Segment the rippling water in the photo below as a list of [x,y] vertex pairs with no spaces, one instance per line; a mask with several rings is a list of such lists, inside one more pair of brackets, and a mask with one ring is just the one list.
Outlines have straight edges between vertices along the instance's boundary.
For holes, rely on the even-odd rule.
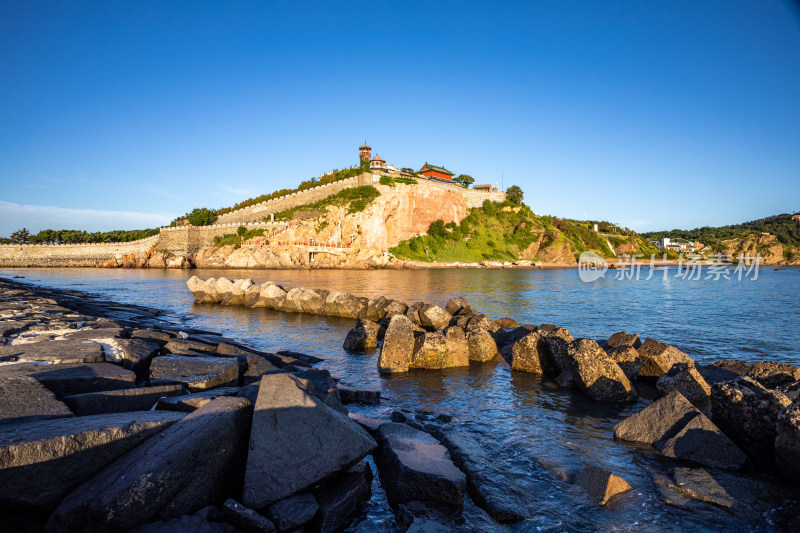
[[[273,280],[284,285],[346,291],[365,296],[384,295],[391,298],[444,304],[451,296],[465,296],[473,307],[495,318],[509,316],[523,323],[553,323],[567,328],[576,337],[603,339],[620,329],[677,345],[701,363],[720,359],[775,360],[800,365],[797,324],[800,320],[800,269],[761,269],[757,280],[685,280],[674,277],[674,268],[665,275],[658,269],[649,280],[614,279],[614,273],[593,283],[582,283],[576,270],[278,271],[191,270],[179,271],[67,269],[4,269],[0,276],[22,275],[27,282],[99,293],[111,299],[165,309],[193,327],[217,331],[266,350],[292,349],[326,358],[322,365],[345,383],[381,389],[384,400],[378,407],[352,407],[369,416],[385,417],[398,408],[422,409],[452,414],[462,430],[475,434],[507,482],[523,489],[530,495],[528,506],[533,518],[498,530],[644,531],[707,530],[771,530],[774,512],[767,506],[730,512],[706,504],[688,512],[662,504],[650,473],[669,467],[653,455],[612,440],[612,427],[623,417],[642,408],[645,402],[623,407],[602,405],[562,390],[552,382],[512,371],[502,363],[381,378],[376,371],[377,353],[347,354],[340,347],[354,320],[283,313],[267,310],[195,304],[184,283],[188,277],[251,277],[255,282]],[[626,479],[635,489],[608,508],[596,508],[569,479],[585,464],[601,464]],[[366,531],[390,526],[393,517],[379,488],[364,517],[352,529]],[[469,506],[468,522],[483,530],[480,512]]]

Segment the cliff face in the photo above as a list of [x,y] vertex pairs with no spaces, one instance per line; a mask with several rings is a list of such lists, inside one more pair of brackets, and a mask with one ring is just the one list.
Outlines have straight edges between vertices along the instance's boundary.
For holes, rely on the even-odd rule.
[[762,258],[762,264],[771,265],[800,265],[800,249],[786,246],[773,235],[766,233],[750,234],[744,238],[724,240],[718,248],[724,254],[737,259],[741,254],[747,257],[754,257],[759,253]]

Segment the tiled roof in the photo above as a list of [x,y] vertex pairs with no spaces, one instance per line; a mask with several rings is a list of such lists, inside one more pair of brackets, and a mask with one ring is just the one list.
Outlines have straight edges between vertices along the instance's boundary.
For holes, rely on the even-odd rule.
[[421,173],[425,171],[430,170],[437,171],[446,174],[453,175],[455,174],[442,167],[429,164],[426,162],[425,164],[419,172]]

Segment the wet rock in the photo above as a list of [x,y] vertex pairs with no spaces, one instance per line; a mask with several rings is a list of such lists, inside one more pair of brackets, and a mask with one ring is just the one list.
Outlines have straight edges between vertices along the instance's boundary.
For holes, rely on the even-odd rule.
[[764,387],[772,389],[800,380],[800,368],[788,364],[769,361],[758,361],[751,366],[746,375],[762,384]]
[[700,373],[693,365],[689,365],[685,363],[676,363],[667,373],[658,378],[656,387],[660,395],[665,395],[672,391],[680,392],[686,399],[695,404],[701,404],[707,401],[710,397],[712,390]]
[[384,310],[384,318],[393,316],[399,314],[405,314],[408,308],[407,304],[398,300],[389,300]]
[[57,364],[80,363],[94,363],[103,361],[103,349],[101,345],[93,341],[72,339],[74,340],[57,340],[5,346],[0,346],[0,361],[39,361]]
[[748,457],[702,413],[690,420],[675,436],[654,442],[654,445],[661,455],[672,458],[690,461],[706,466],[718,468],[736,470],[742,467]]
[[281,309],[286,299],[287,293],[284,289],[272,282],[268,282],[261,285],[261,292],[257,303],[252,306],[255,307],[263,307],[271,309]]
[[418,312],[420,320],[420,325],[426,328],[438,329],[447,325],[451,321],[452,315],[440,307],[435,305],[425,305],[420,308]]
[[348,333],[343,345],[343,348],[348,351],[362,351],[378,347],[378,334],[380,327],[377,323],[364,319],[358,319],[357,323]]
[[132,388],[135,384],[136,376],[134,372],[119,367],[109,363],[93,363],[89,364],[50,365],[37,367],[28,374],[50,390],[59,398],[69,395],[100,391]]
[[596,503],[602,506],[607,505],[614,497],[631,490],[632,487],[622,478],[601,467],[593,465],[590,465],[583,468],[576,477],[576,481]]
[[[326,406],[319,399],[307,393],[301,379],[289,374],[271,374],[263,377],[260,384],[251,434],[243,497],[245,505],[258,509],[310,487],[322,480],[360,460],[376,446],[375,442],[360,426],[345,415]],[[285,472],[294,472],[286,477]]]
[[496,319],[495,324],[499,327],[505,329],[512,329],[516,328],[520,326],[518,322],[511,318],[506,317],[504,318]]
[[445,340],[446,350],[442,363],[442,368],[469,366],[470,354],[468,341],[463,329],[456,327],[447,327],[443,332]]
[[287,531],[304,525],[312,520],[319,509],[319,506],[313,495],[309,493],[299,493],[279,501],[271,505],[267,509],[267,514],[279,531]]
[[215,297],[214,293],[203,280],[196,276],[192,276],[186,283],[190,291],[195,298],[195,303],[215,303],[218,301]]
[[413,325],[410,319],[404,315],[394,315],[391,319],[385,335],[378,362],[378,371],[382,374],[407,372],[411,363],[416,347]]
[[366,313],[364,318],[374,322],[377,322],[383,319],[386,315],[386,309],[390,302],[385,296],[381,296],[371,298],[368,302]]
[[404,424],[394,423],[382,424],[376,433],[379,446],[374,455],[380,473],[381,483],[385,490],[390,504],[396,506],[401,503],[414,500],[462,506],[466,483],[466,477],[452,462],[446,449],[428,434]]
[[496,343],[493,337],[488,331],[481,329],[476,329],[467,333],[467,340],[469,356],[469,360],[479,362],[487,362],[492,360],[498,355],[498,351]]
[[797,484],[800,477],[800,403],[794,402],[793,404],[781,411],[778,417],[776,426],[775,455],[776,462],[782,475],[791,482]]
[[168,354],[174,354],[178,355],[190,353],[194,353],[215,354],[217,350],[217,344],[211,344],[194,340],[182,339],[172,339],[163,346],[163,353]]
[[731,508],[736,504],[736,500],[719,483],[707,470],[700,468],[695,468],[677,467],[674,474],[675,482],[679,492],[686,497],[705,502],[710,503],[726,508]]
[[192,412],[217,398],[225,396],[239,396],[240,389],[236,387],[220,387],[215,389],[207,391],[190,394],[185,394],[160,397],[157,402],[156,407],[157,410],[168,410],[182,412]]
[[116,414],[54,419],[6,425],[0,433],[0,502],[6,507],[19,506],[23,508],[49,510],[54,508],[68,492],[85,480],[89,479],[112,461],[180,419],[182,415],[174,413],[154,413]]
[[151,380],[159,380],[165,382],[183,383],[192,392],[198,392],[220,386],[237,386],[239,376],[239,367],[236,360],[212,357],[192,357],[176,355],[155,357],[151,364],[150,373]]
[[53,392],[48,389],[31,377],[21,375],[4,378],[0,378],[0,425],[11,422],[25,422],[55,418],[70,417],[74,415],[64,402],[57,400]]
[[[241,484],[241,468],[252,412],[252,405],[246,399],[225,397],[217,399],[195,411],[115,461],[89,481],[81,485],[65,498],[51,516],[47,526],[48,531],[82,530],[89,531],[128,530],[152,521],[167,520],[194,512],[208,505],[220,505],[228,494]],[[156,412],[151,414],[164,416],[169,412]]]
[[652,403],[637,413],[628,417],[614,426],[614,436],[619,439],[651,445],[657,441],[675,436],[693,418],[702,413],[679,393],[674,391]]
[[162,385],[162,386],[134,388],[110,391],[93,392],[67,396],[63,398],[63,402],[78,416],[94,415],[108,413],[116,413],[138,411],[148,411],[157,403],[160,398],[164,397],[181,395],[184,391],[183,385]]
[[442,443],[448,450],[454,463],[466,474],[467,488],[469,494],[476,504],[488,512],[491,517],[502,522],[521,520],[528,517],[525,513],[527,507],[525,494],[512,483],[508,482],[506,478],[494,465],[494,461],[485,452],[482,445],[474,438],[462,431],[445,431],[441,439]]
[[424,302],[417,302],[408,306],[405,312],[405,316],[414,324],[418,326],[422,325],[420,320],[419,311],[422,307],[426,305]]
[[607,354],[615,361],[629,380],[635,380],[643,365],[641,358],[638,352],[635,348],[628,346],[623,346],[606,349]]
[[656,379],[670,370],[675,363],[686,363],[692,366],[694,362],[688,355],[674,347],[658,341],[648,338],[637,350],[642,360],[643,365],[638,374],[639,378],[645,378]]
[[540,334],[536,332],[531,332],[521,339],[514,343],[511,351],[512,357],[511,366],[513,370],[522,371],[537,374],[543,374],[550,368],[550,362],[543,350],[539,349]]
[[340,384],[336,384],[337,388],[339,392],[339,396],[343,404],[357,403],[366,404],[378,404],[380,401],[381,392],[379,390],[360,388]]
[[447,353],[447,343],[443,332],[427,332],[422,335],[419,347],[414,353],[413,358],[409,366],[410,368],[429,369],[440,369],[444,368],[445,360]]
[[616,348],[628,347],[637,348],[641,346],[642,344],[640,340],[639,334],[629,334],[626,332],[622,331],[614,334],[606,341],[605,348],[608,350]]
[[315,491],[315,497],[319,507],[319,513],[312,524],[314,530],[323,533],[332,533],[344,525],[347,519],[358,511],[371,497],[371,482],[373,478],[371,469],[366,462],[360,462],[343,474],[331,480]]
[[569,350],[569,344],[575,340],[570,333],[564,328],[554,326],[551,328],[544,328],[546,325],[536,330],[541,336],[539,344],[539,350],[545,354],[548,360],[552,363],[550,370],[559,377],[558,382],[571,383],[572,381]]
[[766,388],[756,381],[748,377],[741,377],[735,381],[718,383],[712,387],[712,409],[714,422],[738,445],[757,462],[772,462],[774,455],[774,445],[777,434],[776,428],[779,415],[791,402],[780,392]]
[[369,432],[370,434],[374,436],[375,432],[382,424],[386,423],[386,421],[364,416],[354,413],[349,413],[348,416],[350,419],[356,422],[363,428]]
[[583,392],[595,400],[610,402],[625,402],[635,400],[637,395],[630,382],[621,369],[596,342],[590,339],[578,339],[569,344],[569,361],[570,371],[576,386]]
[[243,531],[249,533],[270,533],[276,531],[275,524],[268,518],[232,499],[227,499],[223,506],[223,511],[225,516],[228,521]]

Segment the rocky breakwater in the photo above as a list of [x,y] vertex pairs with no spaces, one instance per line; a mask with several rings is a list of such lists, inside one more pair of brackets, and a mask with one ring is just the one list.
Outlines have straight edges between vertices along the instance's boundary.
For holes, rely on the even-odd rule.
[[342,395],[328,372],[311,366],[321,360],[296,353],[259,351],[213,333],[179,327],[160,319],[157,310],[105,301],[87,294],[38,288],[0,279],[0,531],[333,531],[344,525],[371,495],[372,470],[364,460],[376,447],[375,439],[348,415],[343,403],[352,400],[376,400],[369,392],[344,386]]

